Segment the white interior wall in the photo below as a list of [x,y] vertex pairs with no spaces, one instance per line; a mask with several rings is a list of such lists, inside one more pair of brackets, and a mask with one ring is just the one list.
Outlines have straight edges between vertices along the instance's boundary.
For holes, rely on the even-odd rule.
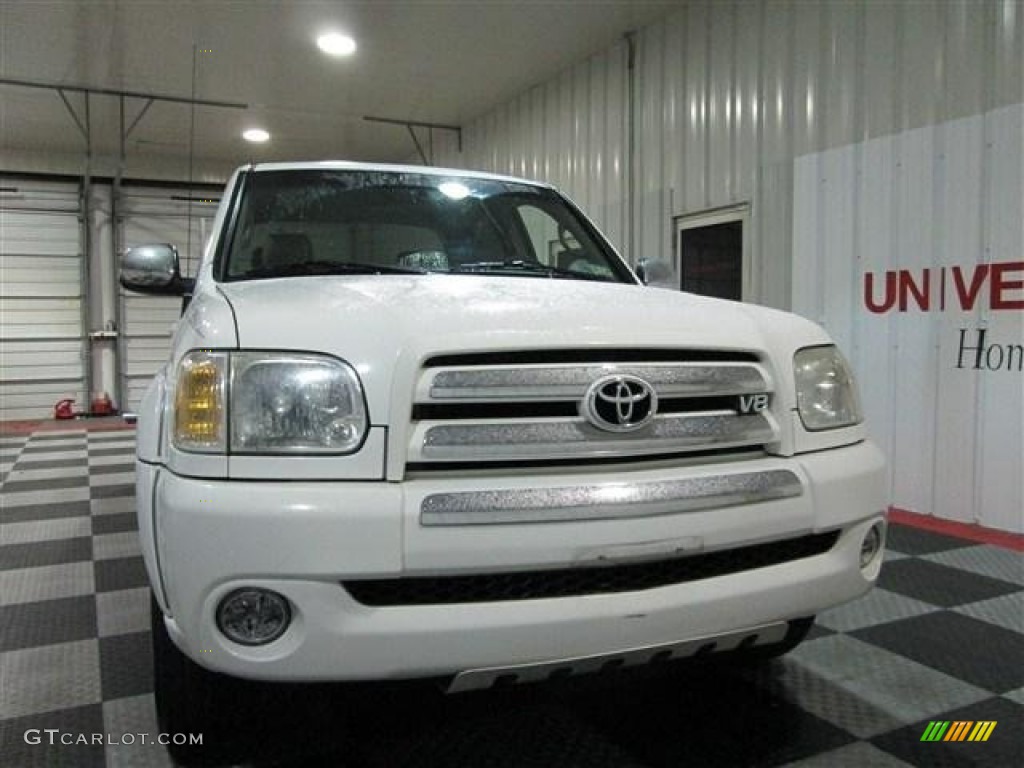
[[741,202],[751,204],[754,300],[784,309],[791,306],[793,161],[798,156],[987,111],[1024,100],[1024,7],[1016,0],[829,1],[809,3],[798,0],[702,0],[682,3],[679,11],[637,33],[635,57],[633,243],[629,243],[627,47],[624,41],[464,125],[462,152],[452,136],[435,137],[435,163],[521,175],[554,182],[582,205],[631,262],[639,257],[675,259],[672,218]]
[[[1017,105],[804,156],[795,161],[793,308],[829,328],[859,371],[870,431],[892,458],[890,484],[894,506],[955,520],[1024,533],[1024,265],[1024,105]],[[979,366],[979,338],[984,338]]]
[[[987,117],[1024,103],[1024,8],[1018,0],[823,1],[719,0],[690,2],[664,20],[636,33],[633,122],[628,119],[627,60],[622,43],[465,125],[463,152],[446,136],[438,160],[446,165],[528,175],[553,182],[578,199],[632,262],[639,256],[677,258],[672,240],[674,217],[749,202],[753,301],[807,313],[844,341],[858,370],[872,428],[890,452],[893,502],[917,512],[1017,531],[1024,530],[1024,416],[1020,373],[986,376],[949,370],[950,345],[967,319],[951,315],[909,325],[898,314],[879,321],[862,318],[861,280],[867,264],[914,270],[930,265],[1020,260],[1024,196],[1019,183],[1022,135],[1019,123]],[[571,167],[588,168],[587,153],[627,158],[630,129],[635,146],[632,244],[628,241],[629,169],[622,167],[592,186],[587,175],[565,173],[564,158],[572,158]],[[596,66],[604,84],[623,83],[607,94],[602,124],[624,125],[612,143],[589,125],[593,115],[577,107],[576,94],[586,92]],[[1024,337],[1019,310],[999,314],[1001,344],[1020,344]],[[970,329],[994,328],[995,316],[971,318]],[[950,217],[965,210],[974,212],[964,220]],[[923,129],[926,141],[908,139]]]

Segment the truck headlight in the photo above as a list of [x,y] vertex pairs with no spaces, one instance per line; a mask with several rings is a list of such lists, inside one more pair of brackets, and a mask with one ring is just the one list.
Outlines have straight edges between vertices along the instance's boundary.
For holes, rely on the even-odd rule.
[[173,442],[177,448],[187,451],[211,453],[244,453],[347,454],[359,449],[367,432],[368,422],[362,389],[355,371],[346,363],[326,356],[280,352],[220,352],[197,350],[187,354],[179,366],[176,386]]
[[839,350],[832,345],[800,349],[794,356],[794,366],[798,410],[804,426],[808,431],[819,431],[855,425],[862,421],[862,414],[853,376],[848,365]]
[[316,453],[337,454],[353,452],[361,446],[367,427],[367,416],[360,384],[354,369],[339,360],[315,355],[246,352],[232,354],[231,397],[231,451],[243,453]]
[[226,445],[226,384],[228,365],[228,353],[199,350],[188,353],[179,365],[176,385],[173,442],[181,450],[209,453],[223,453]]

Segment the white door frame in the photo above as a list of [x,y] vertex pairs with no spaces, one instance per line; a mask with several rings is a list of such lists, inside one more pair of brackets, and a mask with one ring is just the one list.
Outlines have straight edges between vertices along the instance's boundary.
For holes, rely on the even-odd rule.
[[676,288],[681,290],[683,270],[681,241],[683,231],[698,228],[741,221],[742,242],[741,265],[741,301],[752,302],[758,299],[755,293],[755,283],[753,279],[752,246],[750,234],[751,207],[749,202],[739,204],[710,209],[674,217],[673,248],[673,257],[678,267],[677,272],[679,283]]

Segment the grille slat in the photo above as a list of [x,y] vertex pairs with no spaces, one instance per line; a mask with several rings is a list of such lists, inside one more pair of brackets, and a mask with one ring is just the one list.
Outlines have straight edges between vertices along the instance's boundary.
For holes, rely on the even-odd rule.
[[[738,448],[762,449],[777,440],[777,421],[771,417],[772,379],[768,369],[750,352],[721,350],[586,349],[517,351],[439,356],[428,360],[415,382],[407,463],[416,466],[473,462],[483,467],[495,462],[569,459],[581,464],[617,457],[659,457]],[[649,392],[649,410],[656,411],[635,429],[615,429],[619,404],[609,411],[607,396],[594,385],[619,379],[631,380]]]
[[424,368],[434,368],[456,366],[510,365],[538,365],[554,363],[652,362],[758,362],[758,355],[744,351],[695,349],[685,350],[665,349],[626,348],[622,349],[563,349],[495,351],[476,353],[463,353],[435,356],[425,361]]
[[613,455],[642,455],[667,451],[703,450],[712,447],[758,446],[770,441],[774,434],[772,424],[762,415],[737,416],[732,413],[657,416],[647,428],[623,435],[598,431],[581,419],[522,420],[442,423],[419,422],[424,434],[416,441],[420,446],[412,455],[413,461],[464,460],[471,458],[514,459],[590,457]]
[[609,566],[483,574],[342,581],[342,585],[358,603],[375,607],[520,601],[640,591],[738,573],[820,555],[832,549],[839,537],[838,530],[704,554],[648,562]]

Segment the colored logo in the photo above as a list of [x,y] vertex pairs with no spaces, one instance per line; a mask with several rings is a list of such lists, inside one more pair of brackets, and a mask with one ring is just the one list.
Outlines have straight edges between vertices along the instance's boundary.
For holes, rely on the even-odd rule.
[[959,742],[968,741],[979,742],[988,741],[998,721],[931,721],[922,735],[920,741],[933,741]]
[[598,379],[591,384],[581,404],[582,415],[597,428],[613,432],[630,432],[646,426],[655,416],[657,409],[657,396],[652,386],[641,378],[630,375],[610,375]]

